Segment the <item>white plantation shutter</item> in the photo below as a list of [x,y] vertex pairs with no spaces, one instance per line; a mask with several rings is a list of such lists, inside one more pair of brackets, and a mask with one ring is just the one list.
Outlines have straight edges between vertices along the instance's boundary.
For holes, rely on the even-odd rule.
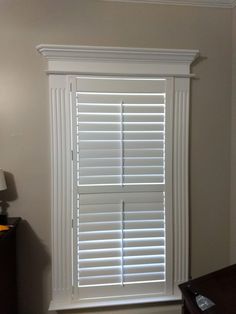
[[76,170],[77,192],[77,244],[78,284],[80,298],[101,298],[132,296],[144,294],[165,294],[168,286],[167,261],[167,237],[165,200],[166,194],[165,172],[166,134],[167,123],[166,106],[166,97],[167,79],[142,79],[103,77],[76,77],[74,133],[76,138]]

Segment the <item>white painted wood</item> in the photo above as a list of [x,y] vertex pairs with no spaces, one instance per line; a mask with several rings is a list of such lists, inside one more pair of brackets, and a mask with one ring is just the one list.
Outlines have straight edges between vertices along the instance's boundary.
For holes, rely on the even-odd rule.
[[[88,307],[92,309],[94,308],[101,307],[105,308],[110,306],[119,305],[135,305],[152,303],[161,302],[181,301],[181,296],[176,297],[174,296],[169,296],[157,297],[153,296],[153,297],[143,299],[143,298],[128,299],[128,300],[123,297],[121,298],[123,299],[116,298],[118,299],[114,301],[104,300],[102,298],[98,301],[94,302],[89,300],[89,299],[83,302],[75,302],[71,303],[65,302],[58,302],[53,300],[50,305],[50,310],[59,311],[57,310],[62,310],[83,309],[88,308]],[[153,314],[153,310],[151,310],[151,307],[145,307],[141,313],[142,313],[149,314],[147,313]],[[167,311],[167,308],[163,309],[163,304],[160,309],[154,312],[155,313],[162,313],[161,310],[162,309],[164,313]],[[171,311],[170,313],[172,314],[176,313]],[[138,312],[136,308],[136,313]]]
[[51,191],[52,207],[52,214],[51,218],[52,224],[52,269],[53,291],[53,299],[59,302],[64,302],[70,300],[72,291],[71,278],[72,271],[71,266],[71,259],[67,257],[71,255],[71,211],[72,207],[71,188],[71,144],[70,127],[71,123],[70,119],[69,96],[66,81],[66,77],[62,76],[51,76],[49,82],[50,95],[51,129],[51,175],[52,187]]
[[188,179],[188,173],[189,137],[188,138],[189,128],[189,79],[179,78],[175,80],[174,98],[175,96],[174,105],[174,141],[173,145],[174,149],[174,154],[173,158],[174,162],[173,169],[173,202],[174,224],[174,279],[175,293],[179,292],[177,286],[182,282],[188,280],[189,262],[189,217],[188,198],[189,194],[188,187],[189,184]]
[[99,46],[90,46],[48,45],[41,44],[36,47],[37,51],[49,60],[68,60],[86,60],[98,62],[105,61],[118,61],[126,62],[124,61],[135,62],[137,61],[142,62],[157,62],[174,61],[178,62],[191,63],[197,56],[199,50],[173,49],[162,49],[140,48],[107,47]]
[[48,66],[47,73],[72,74],[78,73],[82,74],[123,75],[144,75],[148,76],[153,75],[163,76],[190,75],[190,65],[199,55],[199,50],[183,50],[161,49],[128,48],[114,47],[103,47],[73,46],[51,45],[42,45],[37,45],[38,52],[48,59]]
[[[96,47],[63,46],[47,45],[40,45],[36,48],[48,59],[48,69],[51,74],[49,81],[51,104],[51,139],[52,161],[52,276],[53,299],[49,309],[55,310],[104,305],[140,303],[180,299],[180,294],[177,285],[188,279],[189,232],[188,213],[188,140],[189,100],[190,64],[200,53],[196,50],[179,50],[137,49]],[[173,195],[171,207],[173,207],[173,238],[174,242],[173,253],[173,266],[174,290],[172,295],[172,289],[168,289],[169,296],[153,296],[153,299],[125,300],[112,300],[108,302],[86,302],[78,304],[77,291],[73,292],[72,269],[72,258],[71,245],[76,239],[72,239],[72,230],[71,223],[73,215],[72,210],[73,205],[72,184],[71,135],[71,117],[69,83],[71,76],[75,72],[81,75],[87,74],[91,75],[98,74],[141,76],[163,76],[169,78],[173,105],[173,141],[172,145],[173,153],[173,186]],[[169,179],[172,174],[168,173]],[[74,261],[74,270],[76,265]]]
[[165,238],[167,251],[166,252],[166,280],[167,284],[166,287],[166,291],[167,295],[173,295],[173,277],[174,271],[173,262],[174,258],[173,253],[174,246],[173,231],[173,206],[173,186],[172,182],[173,178],[173,136],[174,128],[173,130],[174,112],[174,78],[169,78],[167,81],[166,111],[165,149],[165,212],[166,226],[167,234]]
[[135,3],[155,4],[172,5],[176,5],[195,6],[203,7],[222,8],[234,8],[236,4],[236,0],[104,0],[102,1],[116,2]]

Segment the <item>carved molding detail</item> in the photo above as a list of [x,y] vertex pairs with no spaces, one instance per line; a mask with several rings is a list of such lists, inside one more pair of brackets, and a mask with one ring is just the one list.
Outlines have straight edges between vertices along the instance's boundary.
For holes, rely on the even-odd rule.
[[179,79],[175,81],[175,90],[174,113],[174,154],[173,158],[174,162],[173,185],[173,195],[174,229],[174,261],[175,267],[174,272],[175,276],[174,280],[176,285],[189,279],[188,277],[189,273],[189,203],[189,187],[188,177],[189,167],[188,163],[189,147],[189,79]]
[[51,136],[51,190],[52,211],[51,215],[52,225],[52,264],[53,296],[53,300],[65,300],[65,298],[71,298],[72,290],[71,278],[72,274],[70,259],[67,258],[71,255],[71,245],[67,245],[71,242],[71,224],[72,220],[71,213],[71,154],[70,118],[69,95],[66,85],[65,77],[52,76],[49,83],[50,87]]

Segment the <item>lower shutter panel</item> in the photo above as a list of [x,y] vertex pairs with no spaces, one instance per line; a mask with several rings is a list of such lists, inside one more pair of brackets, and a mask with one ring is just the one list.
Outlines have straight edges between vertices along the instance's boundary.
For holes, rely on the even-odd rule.
[[79,250],[78,258],[79,272],[79,286],[108,285],[112,284],[121,285],[139,282],[165,281],[165,227],[164,204],[164,193],[154,193],[129,193],[128,198],[124,192],[121,196],[114,193],[107,195],[85,194],[80,196],[80,204],[78,232]]

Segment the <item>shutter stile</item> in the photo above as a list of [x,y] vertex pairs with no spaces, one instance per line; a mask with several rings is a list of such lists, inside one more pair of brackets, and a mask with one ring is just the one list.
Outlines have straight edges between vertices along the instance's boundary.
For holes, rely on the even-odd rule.
[[[78,77],[77,81],[76,102],[77,168],[78,203],[78,287],[82,289],[81,296],[89,291],[91,296],[99,297],[103,288],[110,287],[107,296],[123,295],[123,290],[131,289],[128,294],[137,294],[138,286],[145,287],[143,291],[164,293],[166,276],[165,183],[165,96],[166,80],[162,79],[156,80],[128,79],[88,78]],[[147,284],[151,287],[150,291],[146,288]]]

